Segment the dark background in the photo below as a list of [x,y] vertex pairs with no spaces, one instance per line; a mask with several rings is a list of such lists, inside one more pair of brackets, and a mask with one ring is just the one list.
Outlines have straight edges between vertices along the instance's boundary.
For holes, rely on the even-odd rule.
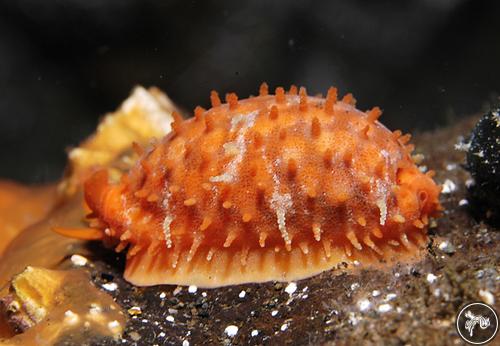
[[383,122],[392,129],[410,130],[435,128],[484,109],[500,90],[500,2],[471,0],[371,1],[255,1],[248,3],[237,1],[203,1],[85,0],[41,1],[0,1],[0,176],[30,182],[41,182],[59,178],[64,167],[66,147],[75,145],[93,131],[100,116],[116,108],[128,95],[134,85],[158,86],[181,106],[191,110],[197,103],[207,107],[209,91],[214,88],[221,92],[236,91],[242,97],[256,92],[260,83],[267,80],[271,87],[293,83],[305,85],[310,93],[325,92],[329,85],[338,86],[340,93],[353,92],[362,110],[378,105],[384,109]]

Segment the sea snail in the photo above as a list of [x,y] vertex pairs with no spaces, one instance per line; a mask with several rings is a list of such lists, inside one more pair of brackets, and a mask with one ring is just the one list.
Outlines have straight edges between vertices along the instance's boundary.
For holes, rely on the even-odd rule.
[[264,82],[257,96],[241,100],[233,93],[227,94],[225,104],[213,90],[210,110],[197,107],[192,118],[184,120],[177,115],[172,132],[146,150],[136,148],[142,154],[137,164],[115,184],[109,183],[106,170],[97,171],[85,184],[85,200],[91,211],[91,228],[79,231],[80,237],[105,240],[119,251],[128,249],[124,277],[134,285],[183,284],[212,287],[251,282],[295,280],[311,276],[339,265],[386,263],[413,253],[426,244],[428,219],[442,209],[438,200],[440,189],[432,179],[432,171],[423,174],[412,160],[410,136],[388,130],[377,120],[381,114],[379,107],[363,112],[355,108],[355,100],[350,93],[338,101],[336,88],[329,88],[326,98],[308,96],[305,89],[292,86],[288,92],[279,86],[272,95]]

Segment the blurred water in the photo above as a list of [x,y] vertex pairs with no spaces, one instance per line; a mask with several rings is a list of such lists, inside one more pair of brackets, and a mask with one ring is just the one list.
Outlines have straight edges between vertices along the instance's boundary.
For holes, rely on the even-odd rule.
[[93,130],[100,115],[116,107],[136,84],[159,86],[184,108],[191,109],[197,104],[208,105],[208,93],[213,88],[221,92],[236,91],[243,97],[256,92],[260,83],[265,80],[273,87],[293,83],[305,85],[310,93],[324,92],[331,84],[338,86],[341,93],[353,92],[361,109],[379,105],[384,109],[383,122],[390,127],[406,130],[434,128],[481,109],[500,91],[500,23],[497,19],[500,3],[462,0],[306,2],[302,1],[253,1],[249,3],[229,1],[155,1],[123,0],[103,1],[73,0],[46,2],[22,0],[0,2],[0,176],[38,182],[60,177],[65,160],[65,148],[76,144]]

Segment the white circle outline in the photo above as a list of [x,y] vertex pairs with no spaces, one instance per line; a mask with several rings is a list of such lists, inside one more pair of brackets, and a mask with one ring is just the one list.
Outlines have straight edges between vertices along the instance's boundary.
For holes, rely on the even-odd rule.
[[[459,334],[462,338],[465,341],[471,344],[477,345],[481,345],[485,344],[493,339],[496,335],[498,331],[499,323],[498,315],[494,309],[488,305],[480,302],[474,302],[466,305],[462,308],[457,316],[456,321],[456,328]],[[468,338],[464,337],[461,332],[458,323],[461,315],[465,309],[469,307],[475,305],[481,305],[486,307],[493,312],[494,315],[496,319],[497,323],[495,331],[491,337],[485,341],[481,342],[473,342],[468,340]]]

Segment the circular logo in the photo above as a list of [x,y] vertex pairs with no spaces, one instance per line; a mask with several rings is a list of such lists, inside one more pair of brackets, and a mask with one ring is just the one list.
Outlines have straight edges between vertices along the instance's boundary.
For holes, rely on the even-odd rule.
[[494,339],[497,333],[499,322],[497,313],[493,308],[486,304],[478,302],[474,302],[463,307],[458,314],[456,320],[456,327],[459,334],[462,339],[470,344],[479,345],[485,344]]

